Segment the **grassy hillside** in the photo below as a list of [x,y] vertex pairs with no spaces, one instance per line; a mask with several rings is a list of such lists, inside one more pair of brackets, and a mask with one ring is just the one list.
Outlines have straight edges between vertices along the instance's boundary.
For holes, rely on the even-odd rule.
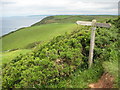
[[91,20],[95,19],[99,22],[107,22],[105,21],[112,19],[110,20],[117,18],[117,16],[107,15],[58,15],[54,16],[50,16],[45,18],[39,22],[32,25],[33,26],[44,24],[55,23],[74,23],[79,20],[84,21],[93,21]]
[[[11,60],[15,58],[15,57],[20,55],[21,54],[22,55],[27,53],[31,51],[32,50],[26,49],[20,49],[22,50],[17,50],[9,52],[5,52],[1,54],[0,52],[0,57],[3,57],[1,58],[3,59],[0,58],[0,63],[2,59],[2,63],[2,64],[6,63],[7,63]],[[1,64],[0,64],[0,65],[1,65]]]
[[47,41],[51,39],[56,36],[61,35],[59,34],[64,34],[66,32],[70,32],[76,29],[76,25],[74,24],[57,24],[53,23],[55,24],[50,24],[38,26],[28,27],[18,31],[14,33],[12,33],[2,38],[3,46],[3,51],[6,50],[20,48],[24,48],[29,44],[36,42],[43,41]]

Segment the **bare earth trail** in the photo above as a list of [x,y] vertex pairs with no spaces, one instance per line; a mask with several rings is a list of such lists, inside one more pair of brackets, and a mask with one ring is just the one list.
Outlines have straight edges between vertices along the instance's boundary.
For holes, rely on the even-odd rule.
[[108,73],[104,73],[98,81],[99,82],[95,83],[89,84],[89,87],[92,88],[112,88],[113,87],[114,77],[112,76]]

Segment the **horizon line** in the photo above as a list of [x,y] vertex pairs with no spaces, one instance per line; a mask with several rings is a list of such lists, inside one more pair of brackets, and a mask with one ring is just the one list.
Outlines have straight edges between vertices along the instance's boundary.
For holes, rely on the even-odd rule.
[[32,16],[49,16],[62,15],[107,15],[120,16],[117,14],[42,14],[44,15],[37,14],[39,15],[35,14],[37,15],[21,15],[17,16],[19,15],[7,16],[0,16],[1,17],[19,17]]

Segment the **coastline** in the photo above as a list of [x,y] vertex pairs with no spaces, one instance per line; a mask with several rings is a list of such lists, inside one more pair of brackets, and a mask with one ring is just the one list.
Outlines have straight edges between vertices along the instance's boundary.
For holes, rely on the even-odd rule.
[[[1,20],[1,24],[2,22],[1,27],[1,33],[0,38],[15,32],[22,29],[28,27],[32,27],[30,26],[38,22],[39,22],[46,17],[48,16],[46,15],[41,15],[39,16],[23,16],[19,17],[21,16],[16,17],[18,16],[10,17],[3,17]],[[8,22],[9,20],[9,24]],[[7,24],[7,28],[6,26]]]

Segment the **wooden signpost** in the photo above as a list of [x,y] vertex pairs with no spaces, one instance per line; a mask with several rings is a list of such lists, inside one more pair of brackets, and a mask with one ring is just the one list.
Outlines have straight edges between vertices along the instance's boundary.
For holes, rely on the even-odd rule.
[[92,65],[93,61],[93,54],[94,48],[95,42],[94,44],[95,40],[95,33],[96,27],[101,27],[110,28],[111,26],[111,24],[105,23],[96,23],[96,20],[92,20],[92,22],[86,21],[79,21],[75,22],[79,25],[90,26],[92,26],[91,33],[90,47],[89,54],[89,61],[88,59],[89,63],[89,69]]

